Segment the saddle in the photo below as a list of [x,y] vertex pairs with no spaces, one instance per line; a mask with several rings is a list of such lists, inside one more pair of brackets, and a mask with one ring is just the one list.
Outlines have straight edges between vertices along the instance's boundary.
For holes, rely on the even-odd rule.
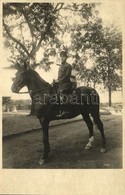
[[[72,83],[71,88],[68,92],[64,93],[63,92],[59,94],[58,90],[59,84],[59,82],[54,80],[52,86],[53,86],[53,90],[52,91],[54,92],[55,96],[55,103],[57,99],[57,103],[59,103],[59,105],[57,107],[57,117],[60,118],[64,117],[65,118],[69,114],[70,106],[70,102],[69,100],[71,95],[75,94],[76,84],[77,83],[71,82]],[[48,106],[53,109],[53,106],[50,105],[52,105],[50,102],[50,97],[53,99],[51,99],[53,103],[54,103],[53,100],[54,100],[52,95],[52,97],[50,96],[51,97],[47,96],[43,96],[45,95],[41,92],[40,92],[33,94],[33,103],[35,104],[35,108],[36,112],[40,110],[41,113],[45,108],[45,112],[47,110]],[[57,105],[55,104],[53,104],[53,105]]]
[[[71,76],[70,80],[71,82],[71,89],[69,90],[70,92],[68,93],[71,93],[76,89],[77,85],[76,81],[75,76]],[[58,93],[59,85],[59,81],[57,80],[53,80],[53,81],[52,85],[55,92],[56,93]]]
[[68,90],[67,90],[66,94],[65,92],[61,92],[60,90],[60,96],[59,93],[59,89],[58,91],[59,87],[59,83],[58,80],[53,80],[53,88],[56,94],[58,94],[59,98],[58,96],[60,104],[57,116],[59,118],[63,118],[64,116],[64,118],[68,116],[69,112],[70,105],[69,101],[66,100],[66,95],[67,97],[73,95],[71,94],[75,94],[75,92],[77,85],[76,80],[74,78],[76,77],[73,77],[71,81],[71,88]]

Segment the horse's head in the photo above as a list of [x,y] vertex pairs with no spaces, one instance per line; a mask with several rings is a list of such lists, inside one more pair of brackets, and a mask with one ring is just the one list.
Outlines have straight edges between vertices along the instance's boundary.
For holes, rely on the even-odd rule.
[[14,81],[12,85],[11,89],[13,93],[19,93],[20,90],[26,85],[27,85],[27,83],[28,79],[27,74],[29,70],[29,68],[27,64],[26,63],[25,61],[20,67],[17,72],[15,76]]

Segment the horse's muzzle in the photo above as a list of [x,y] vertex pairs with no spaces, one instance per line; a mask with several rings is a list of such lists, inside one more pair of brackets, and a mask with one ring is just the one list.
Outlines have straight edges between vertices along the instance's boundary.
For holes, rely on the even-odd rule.
[[18,93],[19,92],[18,88],[15,88],[12,84],[11,91],[14,93]]

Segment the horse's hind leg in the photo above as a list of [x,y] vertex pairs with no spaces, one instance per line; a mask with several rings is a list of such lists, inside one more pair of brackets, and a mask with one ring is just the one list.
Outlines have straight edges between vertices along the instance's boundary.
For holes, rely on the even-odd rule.
[[95,115],[92,114],[94,121],[98,128],[101,134],[102,140],[102,145],[101,152],[103,153],[107,151],[106,146],[106,140],[104,132],[103,124],[98,113],[97,115],[93,114]]
[[87,150],[91,149],[92,147],[92,143],[94,142],[93,129],[93,124],[90,118],[89,114],[82,114],[84,120],[89,130],[89,140],[85,148]]

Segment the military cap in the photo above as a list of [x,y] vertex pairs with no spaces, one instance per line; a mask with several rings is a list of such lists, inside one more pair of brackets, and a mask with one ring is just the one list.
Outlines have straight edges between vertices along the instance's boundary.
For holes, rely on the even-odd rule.
[[66,50],[62,50],[60,53],[60,56],[66,56],[67,58],[68,54],[67,56],[67,51]]

